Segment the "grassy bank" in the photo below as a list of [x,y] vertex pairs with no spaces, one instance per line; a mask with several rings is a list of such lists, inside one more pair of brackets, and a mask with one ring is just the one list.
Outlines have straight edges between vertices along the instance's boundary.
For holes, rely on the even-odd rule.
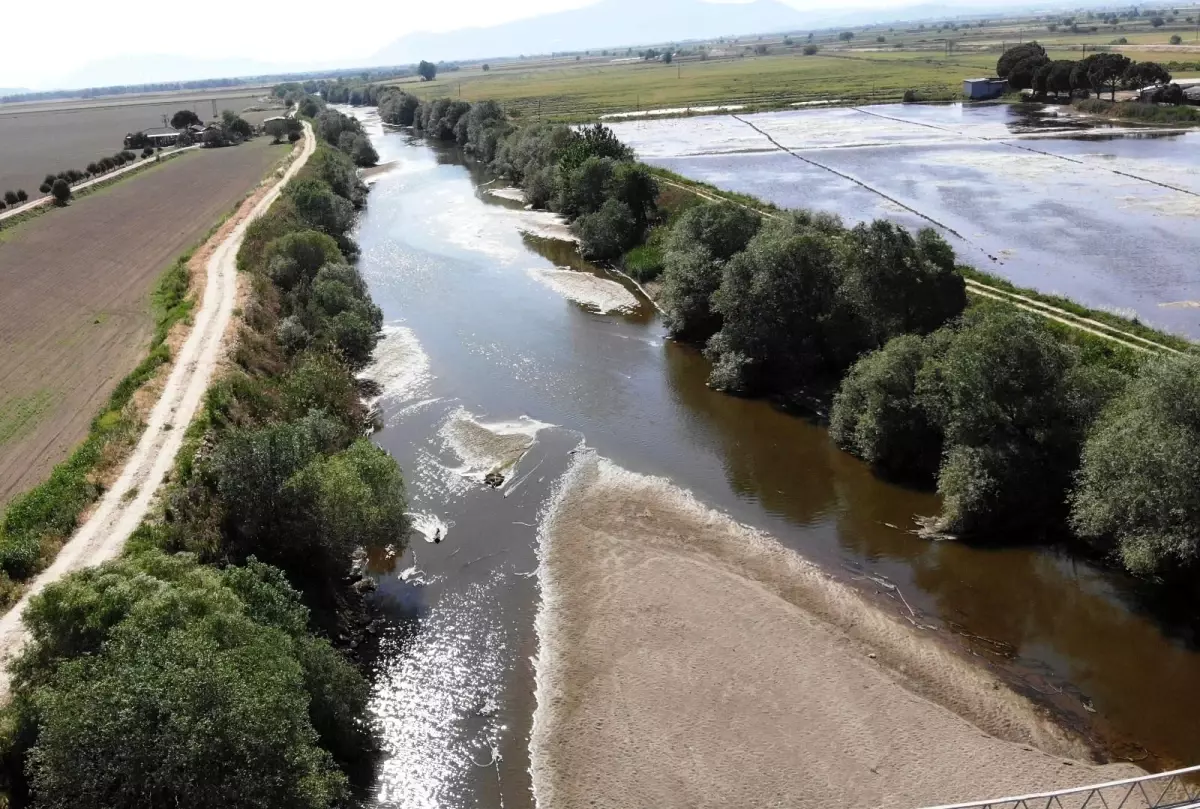
[[1098,99],[1075,100],[1072,104],[1073,109],[1083,113],[1119,119],[1158,124],[1200,124],[1200,108],[1188,106],[1168,106],[1137,102],[1114,102]]

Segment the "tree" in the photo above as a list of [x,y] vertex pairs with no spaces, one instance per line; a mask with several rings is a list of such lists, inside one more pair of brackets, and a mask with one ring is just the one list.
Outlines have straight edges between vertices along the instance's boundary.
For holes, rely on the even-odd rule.
[[7,205],[12,206],[17,205],[18,199],[16,192],[12,190],[7,190],[9,191],[4,192],[4,200]]
[[288,141],[293,144],[299,141],[302,137],[301,133],[296,131],[288,132]]
[[482,71],[485,72],[489,72],[491,68],[489,64],[485,62],[482,66]]
[[23,189],[18,189],[16,193],[19,202],[23,203],[28,200],[28,196],[27,192]]
[[722,317],[722,329],[711,338],[705,351],[714,364],[709,383],[716,389],[749,393],[784,384],[793,385],[810,378],[825,366],[825,328],[836,303],[837,249],[831,232],[799,216],[766,222],[744,250],[725,263],[720,287],[712,297],[712,309]]
[[662,54],[661,59],[663,63],[668,65],[672,63],[673,59],[673,55],[671,51],[667,51]]
[[579,237],[581,250],[585,258],[595,261],[606,261],[616,259],[636,244],[638,239],[638,230],[634,215],[627,204],[615,198],[609,198],[594,212],[586,213],[573,224],[573,229]]
[[325,264],[341,262],[343,258],[336,241],[328,234],[314,230],[302,230],[288,233],[270,242],[264,250],[262,263],[267,269],[272,281],[286,292],[301,284],[309,283]]
[[906,333],[929,334],[961,314],[967,305],[965,281],[955,268],[953,250],[931,229],[922,229],[915,240],[904,227],[882,220],[868,224],[858,224],[848,235],[839,295],[854,310],[862,325],[868,348],[880,348],[892,338]]
[[52,184],[42,183],[39,187],[40,193],[45,194],[50,194],[52,190]]
[[1192,570],[1200,556],[1200,493],[1195,484],[1200,478],[1200,364],[1194,356],[1159,358],[1148,364],[1138,379],[1104,411],[1085,446],[1077,484],[1071,498],[1071,522],[1078,533],[1112,554],[1131,572],[1142,576]]
[[1181,36],[1176,34],[1170,37],[1169,44],[1174,45],[1180,45],[1183,41]]
[[943,497],[943,511],[937,528],[956,534],[996,534],[1016,525],[1040,525],[1060,517],[1087,425],[1116,386],[1117,379],[1079,367],[1077,352],[1059,340],[1040,319],[1006,307],[986,306],[971,309],[943,351],[928,359],[918,375],[918,395],[931,421],[943,432],[945,452],[938,476],[938,490]]
[[1108,87],[1111,93],[1111,97],[1115,102],[1115,91],[1122,77],[1131,64],[1131,60],[1122,54],[1112,53],[1098,53],[1086,58],[1079,64],[1086,65],[1087,75],[1090,86],[1099,92]]
[[377,165],[379,157],[370,140],[365,134],[359,134],[354,137],[350,152],[352,158],[355,165],[361,167],[371,167]]
[[1158,28],[1164,26],[1166,21],[1160,16],[1156,16],[1151,19],[1150,23],[1154,28]]
[[1057,96],[1063,93],[1070,94],[1074,88],[1072,84],[1072,77],[1076,64],[1074,60],[1056,60],[1051,63],[1046,86],[1047,91],[1052,92]]
[[287,185],[285,192],[287,198],[291,200],[297,214],[306,226],[337,238],[347,232],[353,224],[354,213],[353,207],[349,201],[334,193],[331,187],[325,181],[309,178],[295,180]]
[[819,46],[810,43],[805,45],[802,50],[802,53],[809,56],[814,55],[819,52]]
[[56,178],[51,187],[51,193],[54,197],[57,204],[61,206],[66,205],[72,195],[70,187],[67,181],[61,178]]
[[1134,89],[1139,89],[1153,85],[1165,85],[1170,83],[1172,78],[1171,74],[1162,64],[1147,61],[1132,63],[1125,68],[1121,80],[1126,87]]
[[98,809],[109,806],[162,805],[206,807],[299,807],[323,809],[347,797],[346,779],[334,762],[363,758],[370,743],[369,730],[358,723],[369,693],[365,680],[326,643],[307,633],[308,613],[279,571],[252,560],[246,566],[217,571],[186,557],[146,553],[72,575],[50,586],[31,603],[25,618],[33,639],[14,668],[15,705],[21,724],[32,729],[26,764],[39,805],[57,809]]
[[237,140],[249,138],[253,135],[253,127],[241,117],[231,110],[224,110],[222,113],[222,121],[223,127],[231,136],[235,136]]
[[171,127],[175,129],[183,129],[192,125],[199,125],[203,123],[199,116],[192,110],[183,109],[175,113],[170,120]]
[[1016,65],[1023,62],[1032,62],[1033,64],[1025,68],[1032,79],[1032,72],[1048,60],[1045,49],[1035,41],[1010,48],[1003,53],[997,62],[996,73],[997,77],[1009,79]]
[[656,208],[656,202],[659,192],[658,183],[645,165],[622,160],[615,165],[607,190],[608,196],[625,204],[633,214],[636,230],[636,240],[640,241]]
[[852,31],[844,31],[839,34],[839,40],[846,42],[850,42],[854,39],[855,35]]
[[418,66],[417,72],[423,81],[431,81],[436,77],[438,70],[436,65],[423,59]]
[[942,436],[936,425],[932,423],[917,393],[918,375],[926,360],[946,342],[947,333],[924,338],[914,335],[902,335],[892,340],[884,347],[860,359],[845,377],[834,400],[830,421],[830,435],[838,445],[880,470],[895,476],[921,481],[933,480],[941,455]]

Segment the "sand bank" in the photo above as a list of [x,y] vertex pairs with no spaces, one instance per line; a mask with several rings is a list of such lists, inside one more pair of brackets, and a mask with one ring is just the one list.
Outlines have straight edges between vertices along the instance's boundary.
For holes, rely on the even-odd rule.
[[665,480],[635,475],[591,455],[580,456],[543,521],[540,549],[543,602],[538,618],[537,707],[531,739],[531,767],[538,804],[543,809],[587,807],[913,807],[1079,785],[1141,773],[1131,766],[1094,767],[1075,761],[1088,751],[993,677],[882,611],[779,544],[704,507]]
[[638,308],[639,301],[630,291],[617,282],[600,278],[589,273],[567,269],[530,269],[529,275],[568,299],[600,313],[630,312]]

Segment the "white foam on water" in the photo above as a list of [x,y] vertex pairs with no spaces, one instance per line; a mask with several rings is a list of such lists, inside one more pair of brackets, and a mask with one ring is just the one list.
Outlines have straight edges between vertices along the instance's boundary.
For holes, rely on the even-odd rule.
[[590,308],[599,313],[610,313],[629,312],[638,308],[639,300],[621,284],[586,273],[567,269],[532,269],[528,271],[532,277],[564,297]]
[[512,472],[535,443],[539,431],[554,426],[523,416],[515,421],[483,423],[463,407],[450,414],[438,433],[464,464],[455,471],[461,478],[481,482],[489,473],[496,472],[504,475],[506,484]]
[[372,404],[383,399],[405,401],[413,399],[426,392],[431,378],[429,359],[412,329],[397,325],[388,325],[383,328],[383,337],[376,347],[371,364],[361,372],[361,377],[375,381],[380,386],[380,396]]
[[433,543],[444,541],[449,534],[452,523],[447,523],[437,514],[418,512],[409,514],[412,530],[425,538],[426,542]]

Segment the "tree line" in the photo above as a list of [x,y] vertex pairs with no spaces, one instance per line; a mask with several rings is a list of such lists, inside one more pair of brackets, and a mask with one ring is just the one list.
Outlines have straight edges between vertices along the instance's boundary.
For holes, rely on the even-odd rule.
[[354,549],[379,543],[402,547],[408,530],[404,481],[392,458],[361,436],[370,419],[357,378],[379,338],[381,316],[353,262],[358,250],[348,234],[365,193],[350,157],[324,142],[266,215],[251,224],[237,258],[249,279],[253,292],[243,311],[232,368],[211,387],[178,457],[160,516],[139,527],[120,560],[64,578],[38,595],[25,614],[32,641],[15,667],[13,702],[0,716],[0,750],[14,805],[84,809],[114,806],[324,807],[352,804],[352,786],[367,783],[378,742],[367,712],[368,684],[357,667],[332,641],[344,646],[361,632],[363,586],[351,570]]
[[596,261],[613,261],[641,243],[654,219],[659,186],[647,167],[635,161],[633,151],[619,141],[609,128],[599,124],[579,129],[560,124],[540,124],[516,128],[508,119],[500,105],[491,100],[473,103],[446,98],[424,101],[401,91],[386,88],[378,97],[378,108],[382,121],[393,125],[408,126],[430,138],[459,144],[473,158],[522,187],[528,204],[562,214],[570,223],[585,256]]
[[744,396],[832,390],[831,435],[840,446],[866,460],[881,474],[938,489],[943,510],[928,526],[932,531],[985,541],[1008,541],[1014,527],[1036,537],[1070,536],[1138,576],[1174,576],[1193,572],[1200,559],[1200,496],[1193,491],[1200,469],[1200,358],[1193,354],[1144,360],[1000,303],[968,301],[953,249],[932,229],[913,232],[884,220],[847,227],[835,216],[799,210],[769,221],[732,203],[703,203],[682,212],[665,226],[654,177],[605,126],[513,125],[494,102],[422,101],[394,90],[379,100],[383,119],[459,145],[493,170],[522,187],[528,204],[560,212],[572,221],[585,256],[625,262],[642,253],[655,253],[648,276],[661,272],[660,302],[672,337],[701,346],[712,363],[710,386]]
[[1042,46],[1034,41],[1008,49],[997,61],[996,76],[1007,79],[1011,90],[1032,89],[1041,96],[1050,93],[1084,96],[1108,92],[1113,100],[1117,88],[1138,89],[1157,84],[1173,87],[1175,91],[1163,99],[1169,103],[1183,103],[1183,92],[1177,85],[1171,85],[1172,74],[1161,64],[1149,61],[1136,62],[1119,53],[1096,53],[1079,60],[1051,60]]

